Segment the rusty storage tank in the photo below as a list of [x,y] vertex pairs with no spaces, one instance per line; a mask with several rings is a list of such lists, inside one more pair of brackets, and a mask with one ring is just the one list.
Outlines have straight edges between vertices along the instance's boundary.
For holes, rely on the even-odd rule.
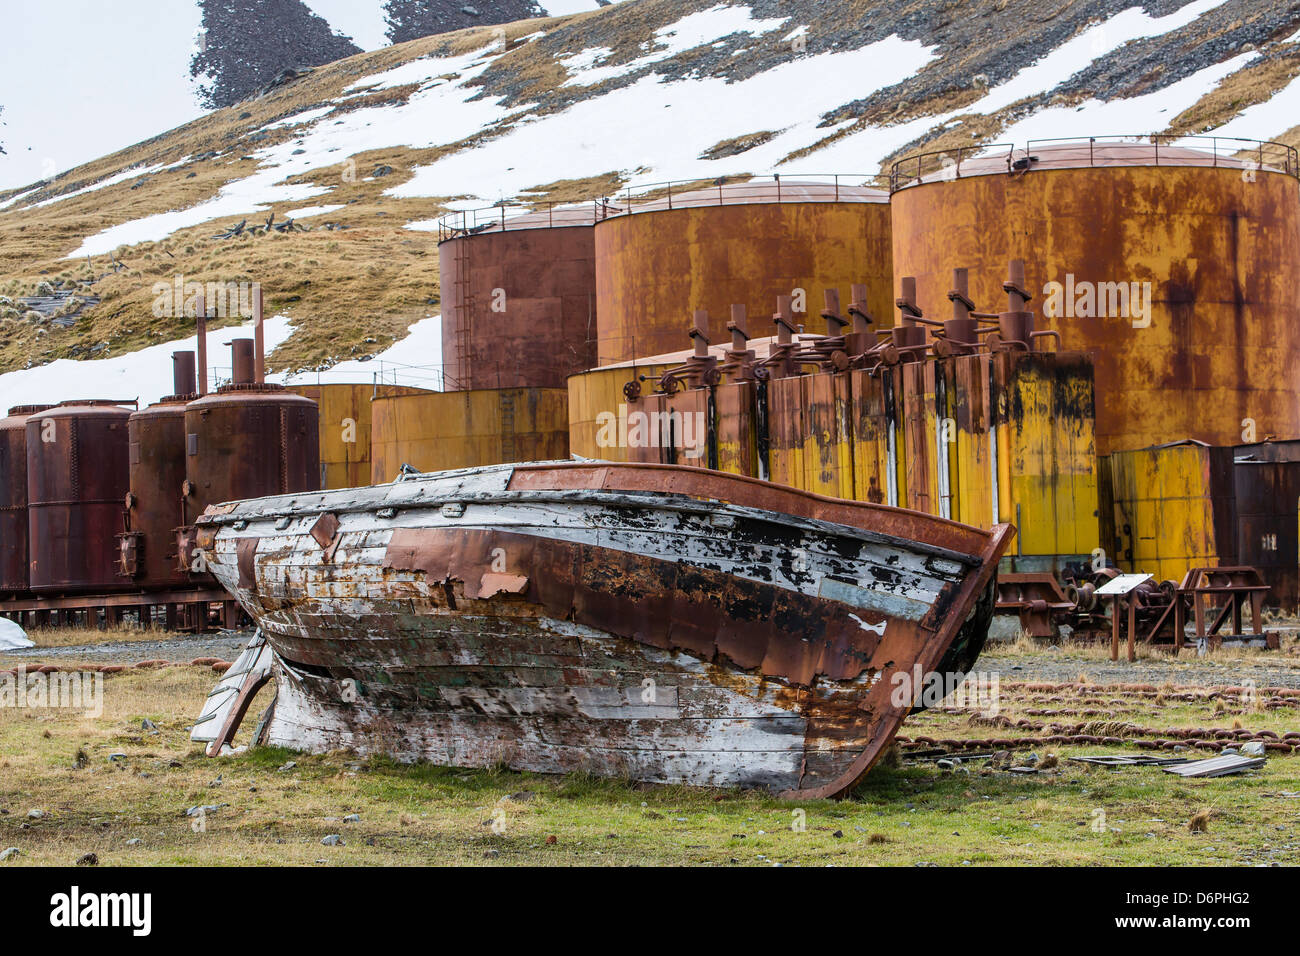
[[513,215],[504,207],[452,214],[441,220],[439,251],[442,310],[443,370],[446,390],[502,388],[563,388],[567,375],[595,366],[595,276],[593,227],[600,208],[592,203]]
[[129,486],[128,423],[135,404],[103,400],[63,402],[26,419],[27,471],[30,565],[30,590],[42,593],[112,592],[130,586],[118,573],[117,534],[124,530],[124,502]]
[[752,321],[770,313],[777,296],[804,290],[806,303],[795,302],[795,313],[813,314],[820,308],[822,289],[866,283],[868,308],[878,324],[891,325],[893,277],[888,193],[861,185],[864,177],[827,177],[822,180],[766,179],[701,188],[699,183],[651,188],[624,196],[595,227],[596,293],[600,365],[613,364],[678,350],[694,309],[724,316],[733,304],[745,306]]
[[[319,415],[317,403],[277,385],[258,381],[253,359],[253,340],[239,338],[232,343],[233,374],[231,383],[188,404],[185,411],[186,447],[185,524],[190,526],[208,505],[227,501],[285,493],[320,490]],[[181,551],[188,550],[183,541]]]
[[957,152],[924,154],[901,160],[891,171],[893,258],[896,275],[916,276],[919,301],[942,301],[953,267],[969,266],[974,301],[992,301],[999,293],[1000,263],[1021,257],[1031,264],[1027,280],[1041,322],[1061,332],[1063,349],[1088,352],[1095,362],[1098,452],[1105,454],[1190,437],[1216,446],[1239,442],[1250,418],[1261,436],[1300,437],[1300,399],[1289,378],[1300,361],[1300,300],[1293,288],[1300,271],[1300,197],[1296,149],[1279,144],[1195,137],[1147,138],[1139,142],[1090,138],[1030,142],[1026,148],[988,147],[983,156]]
[[479,390],[382,397],[372,403],[371,443],[372,484],[393,481],[404,464],[425,472],[510,462],[565,459],[569,457],[567,392],[563,389],[522,388]]
[[125,500],[127,530],[119,536],[120,573],[136,587],[151,590],[185,587],[191,580],[189,570],[179,562],[176,530],[186,523],[183,492],[186,475],[186,406],[197,397],[194,352],[173,352],[174,393],[130,416],[128,423],[130,489]]
[[430,390],[408,386],[350,383],[323,383],[312,385],[288,385],[288,391],[315,401],[319,408],[320,476],[322,489],[335,489],[368,486],[371,481],[371,407],[373,399],[401,395],[430,395]]
[[1270,590],[1265,596],[1265,605],[1280,608],[1285,614],[1295,614],[1300,603],[1300,526],[1297,506],[1300,501],[1300,440],[1237,445],[1233,450],[1234,516],[1237,523],[1236,564],[1258,567]]
[[27,441],[26,420],[31,415],[52,407],[47,405],[29,405],[10,408],[6,417],[0,419],[0,595],[27,592],[29,571],[27,489]]

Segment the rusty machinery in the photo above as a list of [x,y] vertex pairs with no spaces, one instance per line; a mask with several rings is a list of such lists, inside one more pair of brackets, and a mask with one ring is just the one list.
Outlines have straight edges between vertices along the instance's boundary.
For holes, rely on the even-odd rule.
[[[684,389],[716,386],[725,380],[762,382],[795,376],[806,366],[829,373],[861,368],[876,376],[882,369],[932,358],[946,358],[980,352],[1037,351],[1043,339],[1061,340],[1057,331],[1034,329],[1034,313],[1025,308],[1032,297],[1024,288],[1024,261],[1012,260],[1003,287],[1007,295],[1007,310],[996,312],[977,312],[968,296],[968,272],[964,269],[953,270],[953,287],[947,295],[953,306],[953,318],[941,321],[926,318],[916,302],[915,281],[908,276],[901,279],[901,293],[895,303],[900,319],[892,328],[872,329],[876,321],[867,306],[868,286],[854,283],[847,317],[841,312],[839,289],[824,290],[825,335],[806,335],[793,310],[793,296],[778,295],[772,319],[776,332],[767,356],[761,359],[748,346],[747,307],[733,303],[727,328],[732,340],[721,361],[710,353],[709,317],[706,310],[696,310],[687,332],[694,350],[683,363],[668,368],[656,378],[656,393],[671,396]],[[634,402],[642,398],[645,375],[624,384],[624,397]]]
[[[1256,567],[1233,566],[1190,569],[1181,581],[1158,581],[1146,574],[1123,574],[1114,568],[1104,568],[1074,577],[1064,588],[1052,574],[1000,574],[998,581],[997,613],[1018,615],[1022,629],[1037,639],[1058,639],[1062,626],[1069,626],[1073,640],[1111,640],[1112,659],[1118,659],[1120,645],[1127,646],[1128,660],[1134,660],[1137,643],[1165,649],[1177,655],[1191,639],[1200,653],[1225,643],[1277,648],[1277,634],[1264,631],[1262,614],[1264,595],[1270,590]],[[1243,630],[1244,617],[1249,612],[1250,631]]]
[[[211,503],[276,493],[315,490],[320,482],[317,403],[265,382],[260,290],[254,297],[254,337],[233,342],[233,381],[209,396],[207,382],[206,308],[200,296],[197,305],[199,375],[196,382],[193,352],[173,354],[174,394],[141,411],[134,402],[98,400],[16,408],[0,429],[0,478],[7,497],[3,515],[6,531],[0,545],[5,576],[0,613],[40,626],[54,621],[120,622],[127,611],[137,613],[142,626],[150,626],[156,609],[162,609],[168,627],[202,630],[211,625],[213,608],[220,608],[220,620],[231,627],[239,620],[238,605],[201,568],[190,548],[193,518]],[[8,534],[8,526],[25,509],[28,535]],[[24,454],[23,483],[16,481],[19,450]],[[19,550],[31,576],[19,580]]]

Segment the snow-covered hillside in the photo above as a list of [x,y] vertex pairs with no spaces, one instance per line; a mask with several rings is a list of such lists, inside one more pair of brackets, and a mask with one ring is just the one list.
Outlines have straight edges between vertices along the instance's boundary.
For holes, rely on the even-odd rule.
[[[50,0],[15,5],[4,13],[6,45],[0,71],[0,190],[51,178],[78,165],[200,116],[204,111],[199,88],[211,75],[190,76],[195,56],[206,69],[205,55],[254,87],[257,74],[265,70],[268,79],[285,68],[318,65],[335,57],[389,46],[395,30],[404,38],[514,19],[513,14],[530,8],[554,16],[598,10],[597,0],[371,0],[135,0],[129,3],[106,3],[101,0]],[[333,35],[341,42],[314,50],[308,45],[311,15],[319,18],[317,41]],[[396,14],[388,8],[396,2],[402,7]]]
[[[203,281],[260,280],[285,324],[275,367],[324,367],[358,359],[384,350],[437,310],[436,239],[428,224],[440,213],[508,201],[569,201],[607,194],[631,183],[800,172],[879,174],[898,156],[927,145],[945,148],[1089,134],[1206,133],[1300,143],[1300,6],[1266,0],[1075,0],[1048,15],[1002,0],[898,5],[858,0],[633,0],[582,16],[515,24],[501,32],[488,28],[386,47],[319,68],[306,77],[32,189],[0,197],[0,275],[14,290],[53,275],[104,295],[68,329],[22,327],[12,316],[0,341],[0,363],[28,353],[40,361],[97,347],[100,363],[139,345],[182,337],[184,320],[143,317],[153,282],[179,272]],[[260,220],[305,222],[309,231],[228,234],[231,226]],[[390,361],[422,369],[435,365],[432,348],[422,343],[389,355]],[[354,6],[349,29],[375,43],[377,24],[362,16]],[[319,0],[311,8],[342,30],[341,7]],[[0,376],[0,398],[21,393]]]

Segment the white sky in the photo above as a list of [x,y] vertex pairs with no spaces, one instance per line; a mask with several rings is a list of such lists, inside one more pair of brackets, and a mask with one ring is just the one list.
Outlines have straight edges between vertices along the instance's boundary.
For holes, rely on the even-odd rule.
[[24,185],[133,144],[199,116],[202,112],[194,97],[188,71],[201,16],[194,0],[38,0],[29,3],[6,0],[3,13],[4,54],[0,56],[0,138],[7,155],[0,156],[0,189]]

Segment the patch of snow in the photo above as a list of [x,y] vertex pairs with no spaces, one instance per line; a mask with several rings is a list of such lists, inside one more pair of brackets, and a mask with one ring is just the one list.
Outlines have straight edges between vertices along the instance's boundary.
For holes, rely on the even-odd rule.
[[658,29],[653,38],[642,45],[645,55],[620,65],[606,67],[599,64],[613,51],[606,48],[588,48],[560,61],[571,74],[563,86],[592,86],[666,60],[679,54],[706,45],[715,44],[736,32],[759,36],[777,29],[788,21],[788,17],[772,19],[754,19],[752,9],[746,6],[731,6],[719,5],[686,16],[672,24]]
[[155,214],[114,226],[85,238],[80,246],[63,258],[77,258],[107,254],[120,246],[160,240],[179,230],[224,217],[232,218],[265,211],[277,203],[291,203],[311,199],[328,191],[327,187],[283,183],[284,175],[273,167],[260,170],[249,177],[226,184],[215,197],[185,209]]
[[38,208],[111,186],[129,179],[153,174],[164,169],[163,165],[139,166],[132,167],[74,191],[47,199],[35,204],[28,208]]
[[5,209],[17,203],[39,191],[40,187],[36,187],[16,194],[7,200],[0,204],[0,210]]
[[[775,168],[787,154],[827,134],[816,128],[822,114],[843,104],[843,76],[861,78],[853,94],[864,97],[910,76],[933,58],[936,51],[917,42],[892,36],[859,49],[827,52],[791,60],[737,83],[711,77],[669,82],[651,74],[599,98],[582,101],[543,120],[525,123],[477,147],[460,151],[416,169],[412,178],[388,191],[395,197],[426,197],[468,193],[491,201],[501,195],[511,196],[538,184],[639,167],[654,171],[644,179],[692,179]],[[720,141],[759,129],[784,130],[767,143],[735,156],[704,162],[696,157]],[[818,156],[819,167],[869,174],[888,149],[859,149],[837,166],[829,166]]]
[[436,219],[418,220],[409,222],[405,224],[404,228],[416,231],[430,232],[434,232],[438,230],[440,219]]
[[6,618],[0,618],[0,650],[8,650],[28,648],[35,646],[33,641],[28,638],[24,630],[16,623]]
[[[22,404],[52,404],[67,400],[100,398],[122,400],[139,399],[141,408],[173,392],[171,353],[196,349],[196,335],[147,347],[135,352],[100,359],[80,360],[60,359],[46,365],[0,375],[0,406],[6,408]],[[242,325],[210,330],[208,335],[209,383],[213,388],[218,378],[229,379],[229,351],[223,344],[236,338],[253,337],[252,321]],[[278,315],[264,320],[264,338],[268,353],[289,338],[293,330],[287,317]]]
[[407,336],[369,359],[344,361],[327,370],[267,376],[269,380],[285,384],[329,384],[352,383],[402,385],[437,390],[443,389],[442,370],[441,316],[435,315],[421,320],[409,327]]
[[1132,41],[1161,35],[1181,28],[1223,4],[1227,0],[1194,0],[1175,12],[1163,17],[1150,17],[1141,7],[1132,7],[1084,30],[991,91],[979,101],[967,108],[965,112],[991,114],[1025,97],[1040,94],[1055,87],[1101,58]]
[[1090,135],[1141,133],[1164,127],[1170,120],[1195,104],[1201,97],[1215,89],[1223,79],[1258,57],[1258,52],[1249,52],[1205,68],[1163,89],[1139,96],[1102,101],[1091,99],[1072,107],[1053,107],[1042,110],[1008,127],[997,137],[1001,142],[1022,145],[1028,140],[1077,137],[1084,131]]
[[262,148],[253,153],[260,165],[254,174],[227,184],[212,198],[189,208],[151,215],[114,226],[86,238],[67,258],[102,255],[120,246],[164,238],[176,231],[223,217],[235,218],[263,212],[277,204],[299,202],[327,193],[330,187],[287,183],[286,179],[337,164],[340,177],[355,172],[348,158],[369,150],[405,145],[415,148],[452,144],[508,116],[496,100],[469,100],[476,93],[464,86],[486,69],[492,57],[480,50],[458,56],[418,60],[358,82],[363,83],[415,67],[420,77],[450,72],[459,74],[457,81],[437,83],[416,92],[405,102],[350,111],[339,122],[316,120],[294,141]]

